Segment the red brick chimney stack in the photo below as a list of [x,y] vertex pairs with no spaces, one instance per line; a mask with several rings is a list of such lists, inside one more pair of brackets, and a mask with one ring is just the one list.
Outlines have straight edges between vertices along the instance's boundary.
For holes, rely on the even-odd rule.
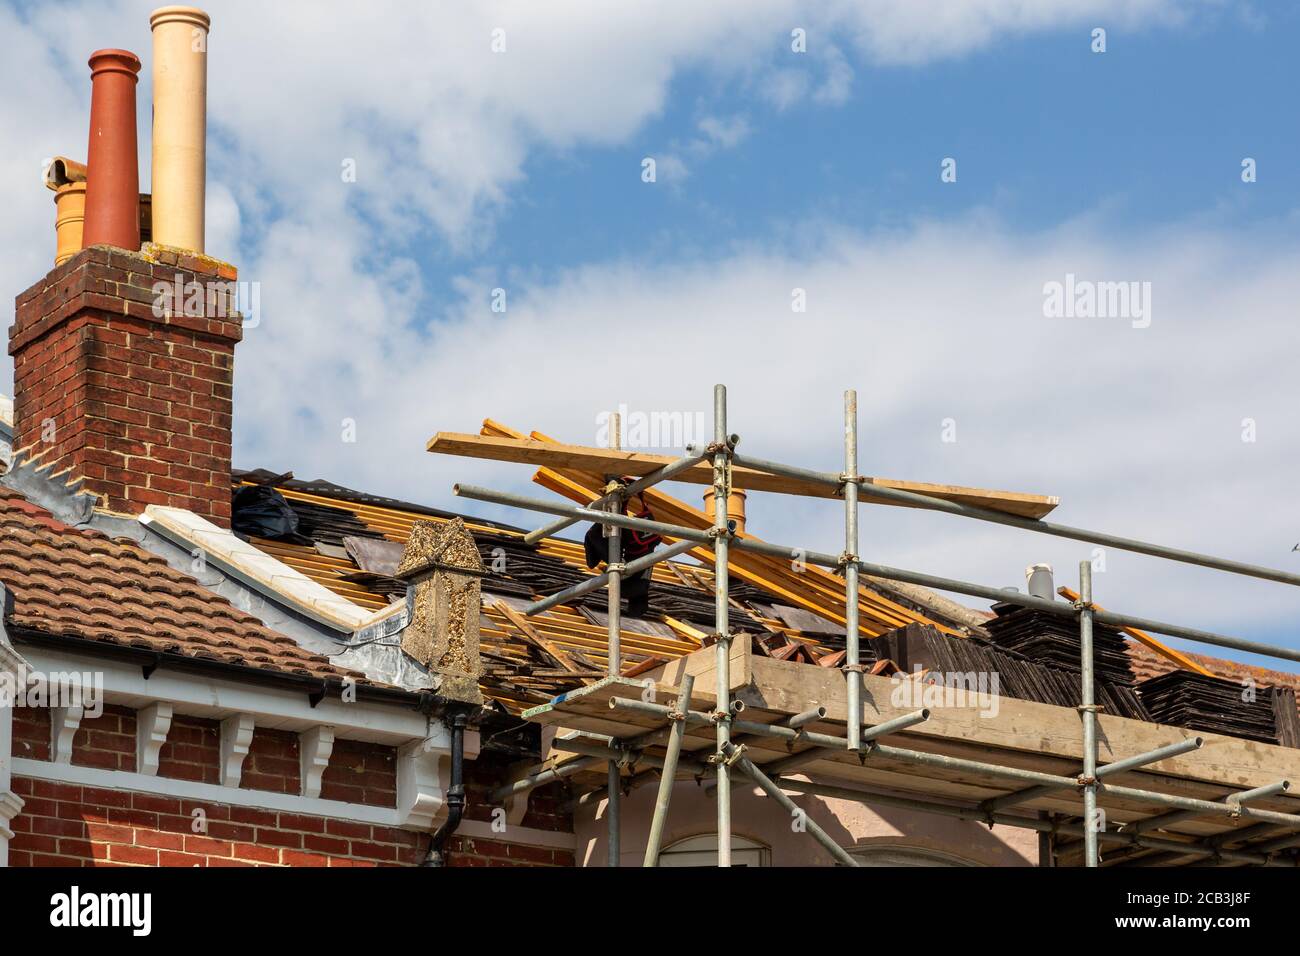
[[[150,503],[183,507],[227,528],[230,519],[233,351],[242,334],[240,317],[233,309],[234,268],[217,260],[149,243],[137,254],[98,245],[85,249],[19,296],[8,348],[15,365],[15,447],[84,483],[84,489],[100,496],[102,506],[116,512],[139,515]],[[176,302],[177,283],[184,293]]]

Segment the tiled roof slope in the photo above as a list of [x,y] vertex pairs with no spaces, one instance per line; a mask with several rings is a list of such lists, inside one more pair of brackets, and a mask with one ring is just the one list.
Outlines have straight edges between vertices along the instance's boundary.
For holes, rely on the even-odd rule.
[[108,537],[96,531],[72,529],[10,489],[0,488],[0,579],[13,598],[5,623],[50,635],[70,637],[239,665],[255,670],[320,678],[361,677],[301,648],[288,637],[275,632],[134,543]]
[[[1293,688],[1300,694],[1300,674],[1283,672],[1200,654],[1183,651],[1189,657],[1215,675],[1229,680],[1242,681],[1249,677],[1259,686],[1279,686]],[[1127,645],[1133,671],[1138,683],[1178,669],[1172,662],[1141,645],[1131,641]]]

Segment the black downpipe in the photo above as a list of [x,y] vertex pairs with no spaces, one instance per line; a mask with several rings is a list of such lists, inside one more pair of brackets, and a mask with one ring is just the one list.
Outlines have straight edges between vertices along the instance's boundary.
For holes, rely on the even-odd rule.
[[463,779],[463,752],[464,734],[469,715],[464,710],[458,710],[451,715],[452,736],[451,747],[451,777],[446,799],[448,810],[447,818],[432,836],[428,853],[422,865],[426,867],[442,867],[446,865],[445,844],[461,823],[466,803]]

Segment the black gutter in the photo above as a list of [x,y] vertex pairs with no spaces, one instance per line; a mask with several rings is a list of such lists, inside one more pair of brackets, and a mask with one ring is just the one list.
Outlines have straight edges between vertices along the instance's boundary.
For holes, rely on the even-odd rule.
[[450,716],[452,728],[451,759],[451,776],[446,798],[448,809],[448,816],[431,838],[428,854],[421,865],[425,867],[442,867],[446,865],[445,847],[448,840],[458,827],[462,819],[466,802],[463,778],[464,734],[469,714],[463,709],[457,709]]

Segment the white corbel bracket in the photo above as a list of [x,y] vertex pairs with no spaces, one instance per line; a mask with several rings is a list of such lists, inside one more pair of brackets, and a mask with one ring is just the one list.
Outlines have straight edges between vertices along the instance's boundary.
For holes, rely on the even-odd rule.
[[242,768],[249,750],[255,726],[254,716],[247,714],[237,714],[222,721],[220,735],[221,777],[221,786],[238,788],[242,777]]
[[[402,827],[427,831],[436,828],[446,816],[446,788],[450,785],[451,741],[450,729],[435,723],[426,739],[411,742],[399,748],[397,754],[397,807]],[[465,731],[463,747],[464,761],[476,759],[480,749],[480,737],[476,731]]]
[[173,715],[172,704],[165,702],[157,702],[136,712],[137,728],[137,772],[144,775],[156,776],[158,772],[160,751],[167,738]]
[[319,798],[321,790],[323,773],[328,766],[335,739],[333,726],[316,726],[299,735],[301,795],[308,798]]
[[15,793],[0,789],[0,866],[4,865],[3,860],[4,842],[13,838],[14,834],[10,826],[11,821],[22,811],[25,801]]
[[51,749],[50,758],[53,763],[70,764],[75,736],[84,715],[84,707],[80,705],[70,705],[65,707],[54,708],[51,713]]

